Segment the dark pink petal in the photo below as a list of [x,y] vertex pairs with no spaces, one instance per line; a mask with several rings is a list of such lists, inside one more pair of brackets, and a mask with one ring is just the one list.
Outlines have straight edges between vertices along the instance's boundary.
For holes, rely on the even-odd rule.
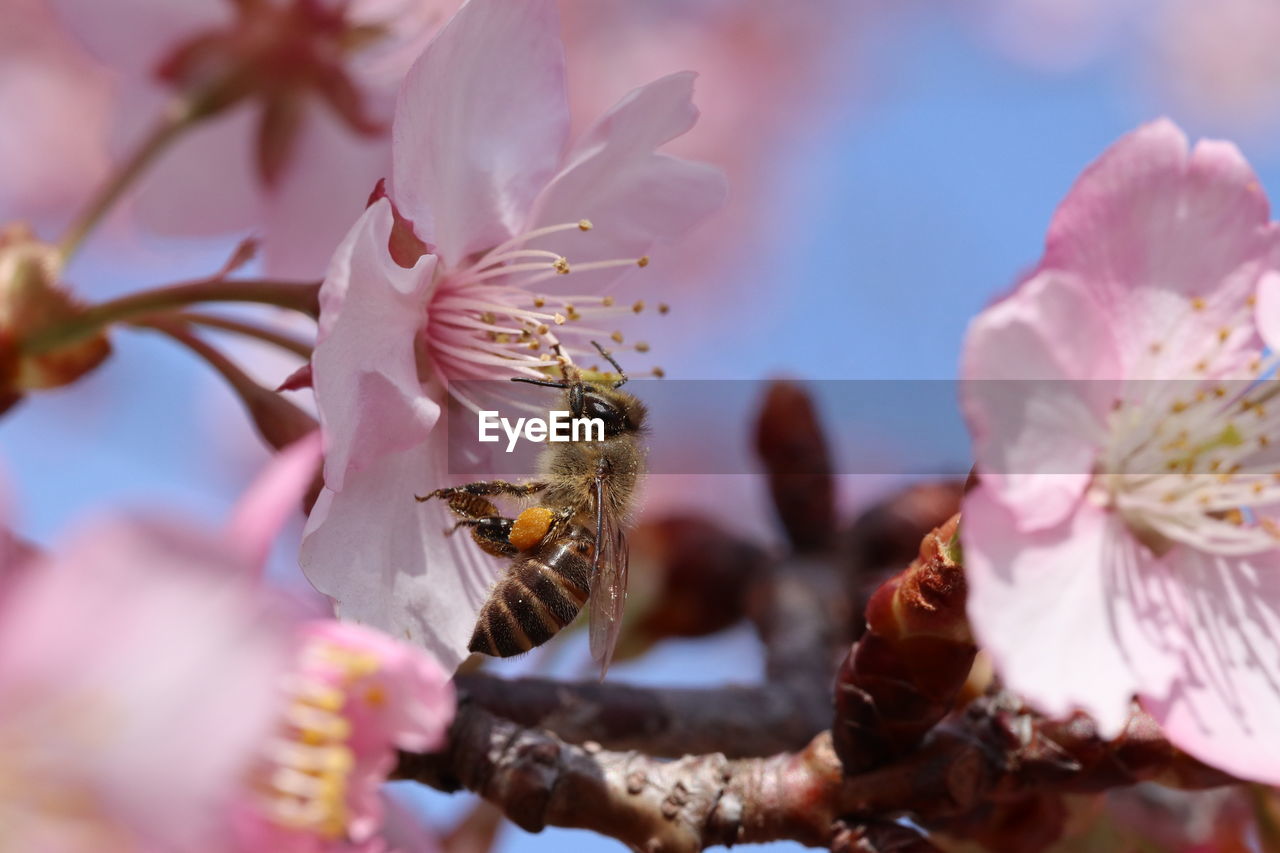
[[439,416],[439,404],[423,395],[417,373],[415,342],[423,324],[435,258],[426,254],[411,271],[392,262],[387,247],[392,225],[391,205],[385,198],[366,210],[337,251],[321,290],[320,333],[312,360],[315,397],[326,439],[325,482],[330,489],[340,490],[348,473],[374,463],[379,456],[421,443]]
[[1133,697],[1144,683],[1167,683],[1177,656],[1159,643],[1164,634],[1144,624],[1139,614],[1148,614],[1147,600],[1159,594],[1161,583],[1152,580],[1155,558],[1134,540],[1115,516],[1085,503],[1058,526],[1029,533],[1017,530],[1017,517],[980,486],[965,497],[961,528],[969,594],[968,611],[975,635],[1010,688],[1050,716],[1063,717],[1078,709],[1091,714],[1108,737],[1120,733]]
[[1095,461],[1106,436],[1105,425],[1116,387],[1105,378],[1119,378],[1116,350],[1109,325],[1083,283],[1071,276],[1042,271],[1020,285],[1014,293],[985,311],[971,323],[965,342],[962,367],[962,404],[974,441],[977,469],[995,498],[1016,510],[1018,526],[1028,531],[1057,524],[1073,509],[1091,478]]
[[[631,92],[582,136],[575,146],[566,166],[538,197],[533,227],[590,219],[595,228],[571,241],[560,235],[545,239],[545,246],[568,255],[571,266],[593,261],[634,258],[644,255],[655,241],[674,241],[685,236],[724,203],[728,189],[723,173],[713,167],[655,153],[656,148],[691,130],[699,114],[692,102],[695,74],[686,72],[670,75]],[[596,292],[629,269],[625,267],[606,271],[577,274],[568,279],[575,292]]]
[[50,0],[68,27],[94,54],[117,70],[133,75],[149,75],[166,55],[184,41],[202,31],[229,24],[234,18],[234,5],[226,0],[91,0]]
[[353,221],[365,207],[365,201],[377,181],[390,173],[390,150],[386,137],[372,140],[349,133],[327,110],[313,109],[308,112],[306,132],[299,135],[292,159],[279,185],[266,199],[264,227],[264,267],[269,275],[290,278],[318,278],[324,274],[326,263],[334,247],[339,244]]
[[409,71],[399,97],[393,129],[393,196],[400,210],[417,224],[419,238],[439,246],[447,264],[454,267],[469,254],[502,242],[524,225],[534,197],[552,176],[565,144],[568,122],[562,49],[555,0],[473,0],[462,7]]
[[1186,604],[1185,626],[1180,638],[1184,652],[1183,672],[1168,691],[1144,691],[1143,704],[1161,724],[1173,743],[1204,761],[1238,776],[1270,784],[1280,784],[1280,733],[1276,732],[1280,713],[1280,648],[1275,640],[1280,634],[1280,553],[1274,551],[1241,557],[1223,557],[1179,546],[1165,559],[1183,587]]
[[290,515],[300,510],[303,496],[317,474],[322,450],[320,433],[317,431],[282,450],[237,502],[226,528],[228,543],[243,555],[245,564],[249,571],[260,571],[265,562],[273,542]]

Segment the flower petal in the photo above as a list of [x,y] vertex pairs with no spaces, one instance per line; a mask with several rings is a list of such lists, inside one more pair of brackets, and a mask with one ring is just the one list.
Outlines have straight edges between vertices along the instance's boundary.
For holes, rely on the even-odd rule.
[[215,0],[113,0],[109,4],[97,0],[49,0],[69,28],[96,56],[117,69],[131,75],[150,76],[167,53],[180,43],[202,31],[225,26],[232,22],[234,8],[232,4]]
[[445,536],[452,523],[441,501],[418,503],[413,497],[443,485],[447,450],[444,430],[436,429],[426,446],[385,455],[363,470],[349,474],[340,493],[325,488],[313,511],[304,534],[301,556],[303,570],[318,590],[336,600],[341,618],[379,628],[392,637],[425,647],[450,672],[468,656],[467,646],[479,612],[503,566],[482,554],[465,535]]
[[419,237],[438,246],[447,263],[455,266],[468,254],[504,241],[524,222],[535,195],[552,176],[566,140],[568,124],[563,55],[554,0],[471,0],[460,9],[409,71],[400,94],[393,129],[393,168],[392,195],[404,215],[414,221]]
[[1280,650],[1275,642],[1280,633],[1280,551],[1242,557],[1215,556],[1183,547],[1171,552],[1166,559],[1183,585],[1188,614],[1182,635],[1185,671],[1169,691],[1144,691],[1143,704],[1161,724],[1172,743],[1203,761],[1240,777],[1272,784],[1280,783],[1280,733],[1275,725],[1280,716]]
[[[1238,351],[1259,349],[1247,303],[1262,272],[1271,266],[1270,255],[1278,239],[1275,227],[1269,224],[1269,205],[1254,172],[1233,144],[1201,140],[1189,154],[1186,136],[1171,121],[1162,120],[1144,126],[1120,139],[1083,173],[1058,210],[1049,229],[1043,267],[1068,270],[1078,275],[1117,328],[1125,374],[1135,378],[1191,378],[1198,363],[1233,366],[1241,360]],[[1218,340],[1221,330],[1227,330],[1226,347]]]
[[[589,129],[575,146],[568,163],[538,198],[533,227],[590,219],[595,228],[569,245],[563,236],[545,239],[545,247],[568,253],[571,265],[603,260],[638,258],[657,240],[673,241],[684,236],[723,204],[728,193],[724,174],[710,166],[655,153],[656,148],[692,129],[699,113],[692,103],[694,73],[687,72],[670,75],[631,92]],[[574,274],[571,281],[576,292],[595,292],[629,268]]]
[[364,208],[371,190],[379,179],[390,173],[390,150],[387,138],[370,139],[353,134],[341,125],[329,110],[313,109],[308,112],[304,128],[297,138],[297,146],[278,186],[266,199],[264,230],[264,267],[269,276],[289,278],[318,278],[324,274],[329,252],[340,243],[352,221]]
[[1125,723],[1133,697],[1140,687],[1139,672],[1156,684],[1171,677],[1175,655],[1161,646],[1138,617],[1148,609],[1137,602],[1151,594],[1154,558],[1126,533],[1116,518],[1086,503],[1059,526],[1030,533],[1018,531],[1013,513],[999,503],[984,485],[965,496],[961,530],[969,592],[968,611],[977,641],[991,656],[1006,684],[1042,711],[1060,718],[1080,709],[1093,716],[1106,737],[1117,735]]
[[1083,285],[1073,277],[1045,270],[1032,276],[1007,298],[987,309],[971,323],[964,346],[961,395],[964,412],[974,439],[974,451],[978,472],[997,498],[1016,510],[1018,526],[1029,531],[1059,523],[1075,504],[1091,479],[1094,461],[1105,438],[1105,419],[1117,388],[1103,377],[1116,366],[1115,347],[1108,325]]
[[237,502],[226,528],[228,543],[244,556],[244,563],[250,571],[260,570],[267,558],[271,545],[290,513],[296,512],[307,488],[315,478],[317,467],[321,460],[321,435],[316,431],[282,450]]
[[371,464],[378,456],[418,444],[425,439],[439,415],[439,405],[424,394],[417,377],[415,342],[426,317],[425,309],[436,258],[425,254],[412,271],[399,267],[391,260],[387,246],[392,226],[391,204],[384,198],[366,210],[336,252],[321,291],[321,327],[313,358],[313,386],[326,441],[325,482],[330,489],[341,490],[347,474]]

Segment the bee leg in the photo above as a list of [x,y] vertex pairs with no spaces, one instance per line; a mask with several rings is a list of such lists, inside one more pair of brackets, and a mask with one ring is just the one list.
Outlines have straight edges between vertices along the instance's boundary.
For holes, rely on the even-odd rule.
[[461,527],[469,527],[473,539],[482,550],[489,554],[499,557],[514,557],[517,553],[517,549],[509,540],[510,531],[515,520],[495,515],[481,518],[466,518],[459,520],[449,532],[451,534]]
[[423,502],[435,497],[444,498],[452,503],[455,497],[460,495],[481,496],[501,495],[518,496],[527,496],[535,494],[546,489],[548,484],[544,482],[514,483],[499,480],[475,482],[459,486],[438,489],[424,496],[415,496],[416,501]]

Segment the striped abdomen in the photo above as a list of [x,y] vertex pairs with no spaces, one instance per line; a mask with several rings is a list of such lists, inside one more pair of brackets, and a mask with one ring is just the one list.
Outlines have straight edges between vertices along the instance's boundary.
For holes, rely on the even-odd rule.
[[468,650],[495,656],[508,657],[523,653],[545,642],[575,618],[587,600],[594,547],[594,538],[579,526],[553,541],[545,541],[531,552],[517,557],[504,577],[499,582],[482,608]]

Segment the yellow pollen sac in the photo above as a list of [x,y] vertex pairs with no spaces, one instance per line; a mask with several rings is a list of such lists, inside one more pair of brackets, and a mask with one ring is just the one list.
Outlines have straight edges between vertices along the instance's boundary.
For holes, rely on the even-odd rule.
[[547,335],[549,332],[549,327],[545,324],[539,324],[536,329],[537,335]]
[[1196,297],[1191,300],[1191,306],[1193,310],[1199,312],[1205,310],[1206,304],[1204,298]]
[[549,508],[538,506],[526,508],[515,520],[508,538],[512,545],[523,552],[531,549],[541,542],[550,528],[554,513]]
[[624,340],[623,334],[619,331],[615,331],[610,336],[613,341],[618,344],[622,344]]
[[640,353],[647,353],[650,349],[650,345],[646,342],[638,342],[634,345],[636,351]]
[[383,707],[387,702],[387,694],[383,687],[375,684],[369,687],[364,694],[364,701],[368,704],[375,707]]
[[670,310],[670,306],[665,303],[659,303],[658,307],[658,311],[660,315],[664,315],[668,314]]
[[639,257],[636,262],[638,267],[643,268],[648,266],[650,262],[650,259],[648,255]]
[[1218,332],[1218,339],[1220,343],[1226,342],[1230,335],[1230,329],[1226,328],[1221,328]]
[[578,225],[579,230],[584,232],[589,231],[594,227],[592,222],[586,218],[579,220]]
[[638,314],[644,311],[645,303],[641,300],[639,300],[633,304],[632,308],[633,312]]
[[567,258],[561,257],[555,260],[552,264],[553,269],[559,274],[566,275],[570,273],[571,271]]
[[661,378],[665,377],[665,371],[660,367],[655,366],[652,370],[652,374],[656,377]]
[[546,353],[541,353],[539,357],[541,361],[546,362],[550,362],[551,358],[550,354]]
[[612,307],[615,301],[613,296],[606,296],[602,298],[601,304],[605,307]]
[[534,307],[539,308],[544,307],[546,303],[545,297],[538,296],[533,299],[533,303]]
[[566,321],[564,314],[556,313],[553,317],[553,322],[557,325],[563,325]]

